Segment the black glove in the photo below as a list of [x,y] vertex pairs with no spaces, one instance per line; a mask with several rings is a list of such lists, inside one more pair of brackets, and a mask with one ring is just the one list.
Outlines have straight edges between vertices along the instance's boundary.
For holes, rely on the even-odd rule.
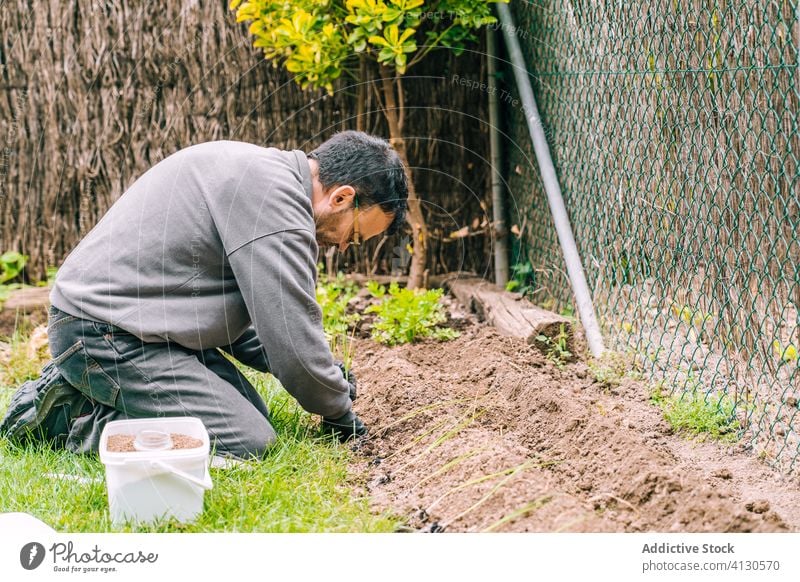
[[343,377],[347,380],[350,385],[350,392],[349,394],[351,401],[355,401],[357,394],[357,390],[356,379],[354,373],[350,370],[346,370],[343,362],[336,360],[335,365],[341,370]]
[[345,442],[349,439],[366,435],[368,431],[367,427],[363,423],[352,410],[337,419],[323,418],[321,427],[323,434],[330,434],[336,436],[340,442]]

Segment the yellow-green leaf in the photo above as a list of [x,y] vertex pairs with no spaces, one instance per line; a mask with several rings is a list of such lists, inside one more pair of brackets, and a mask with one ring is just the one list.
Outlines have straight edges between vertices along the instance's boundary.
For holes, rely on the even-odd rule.
[[407,28],[402,34],[399,39],[398,44],[402,43],[410,37],[415,33],[415,29],[411,28]]
[[378,36],[371,36],[367,39],[370,43],[375,45],[388,47],[389,43],[382,37]]
[[385,28],[384,35],[385,39],[387,40],[389,45],[393,46],[398,44],[399,31],[397,25],[392,25]]

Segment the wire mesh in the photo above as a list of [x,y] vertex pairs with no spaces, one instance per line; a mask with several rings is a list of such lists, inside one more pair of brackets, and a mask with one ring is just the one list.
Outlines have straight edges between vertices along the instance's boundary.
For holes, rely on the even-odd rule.
[[[800,75],[800,2],[746,0],[723,2],[660,0],[644,3],[555,0],[551,2],[511,2],[543,123],[606,339],[612,348],[634,354],[652,382],[674,396],[698,396],[733,415],[740,442],[787,473],[800,468],[800,415],[797,408],[800,395],[800,190],[798,186]],[[507,101],[512,221],[518,229],[516,276],[535,301],[555,310],[570,310],[573,301],[520,105]]]

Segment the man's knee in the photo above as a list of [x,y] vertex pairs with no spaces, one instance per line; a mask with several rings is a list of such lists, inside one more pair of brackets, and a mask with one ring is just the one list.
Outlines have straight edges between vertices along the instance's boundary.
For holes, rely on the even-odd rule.
[[219,452],[231,454],[242,459],[248,459],[253,457],[261,458],[277,439],[277,435],[274,429],[268,421],[260,421],[237,432],[232,438],[230,442],[217,442]]

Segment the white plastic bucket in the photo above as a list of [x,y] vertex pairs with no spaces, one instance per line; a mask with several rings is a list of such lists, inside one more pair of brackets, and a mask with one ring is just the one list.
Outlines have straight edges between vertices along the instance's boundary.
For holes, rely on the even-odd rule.
[[[213,487],[208,469],[209,459],[209,439],[207,431],[200,419],[188,417],[175,417],[113,421],[107,423],[101,436],[99,455],[105,467],[110,511],[112,522],[115,526],[130,521],[140,524],[152,523],[157,520],[173,518],[183,522],[191,522],[203,511],[204,491]],[[202,446],[190,449],[158,450],[158,437],[172,433],[182,434],[202,440]],[[120,434],[133,435],[137,439],[135,452],[113,452],[108,450],[108,440],[110,436]]]

